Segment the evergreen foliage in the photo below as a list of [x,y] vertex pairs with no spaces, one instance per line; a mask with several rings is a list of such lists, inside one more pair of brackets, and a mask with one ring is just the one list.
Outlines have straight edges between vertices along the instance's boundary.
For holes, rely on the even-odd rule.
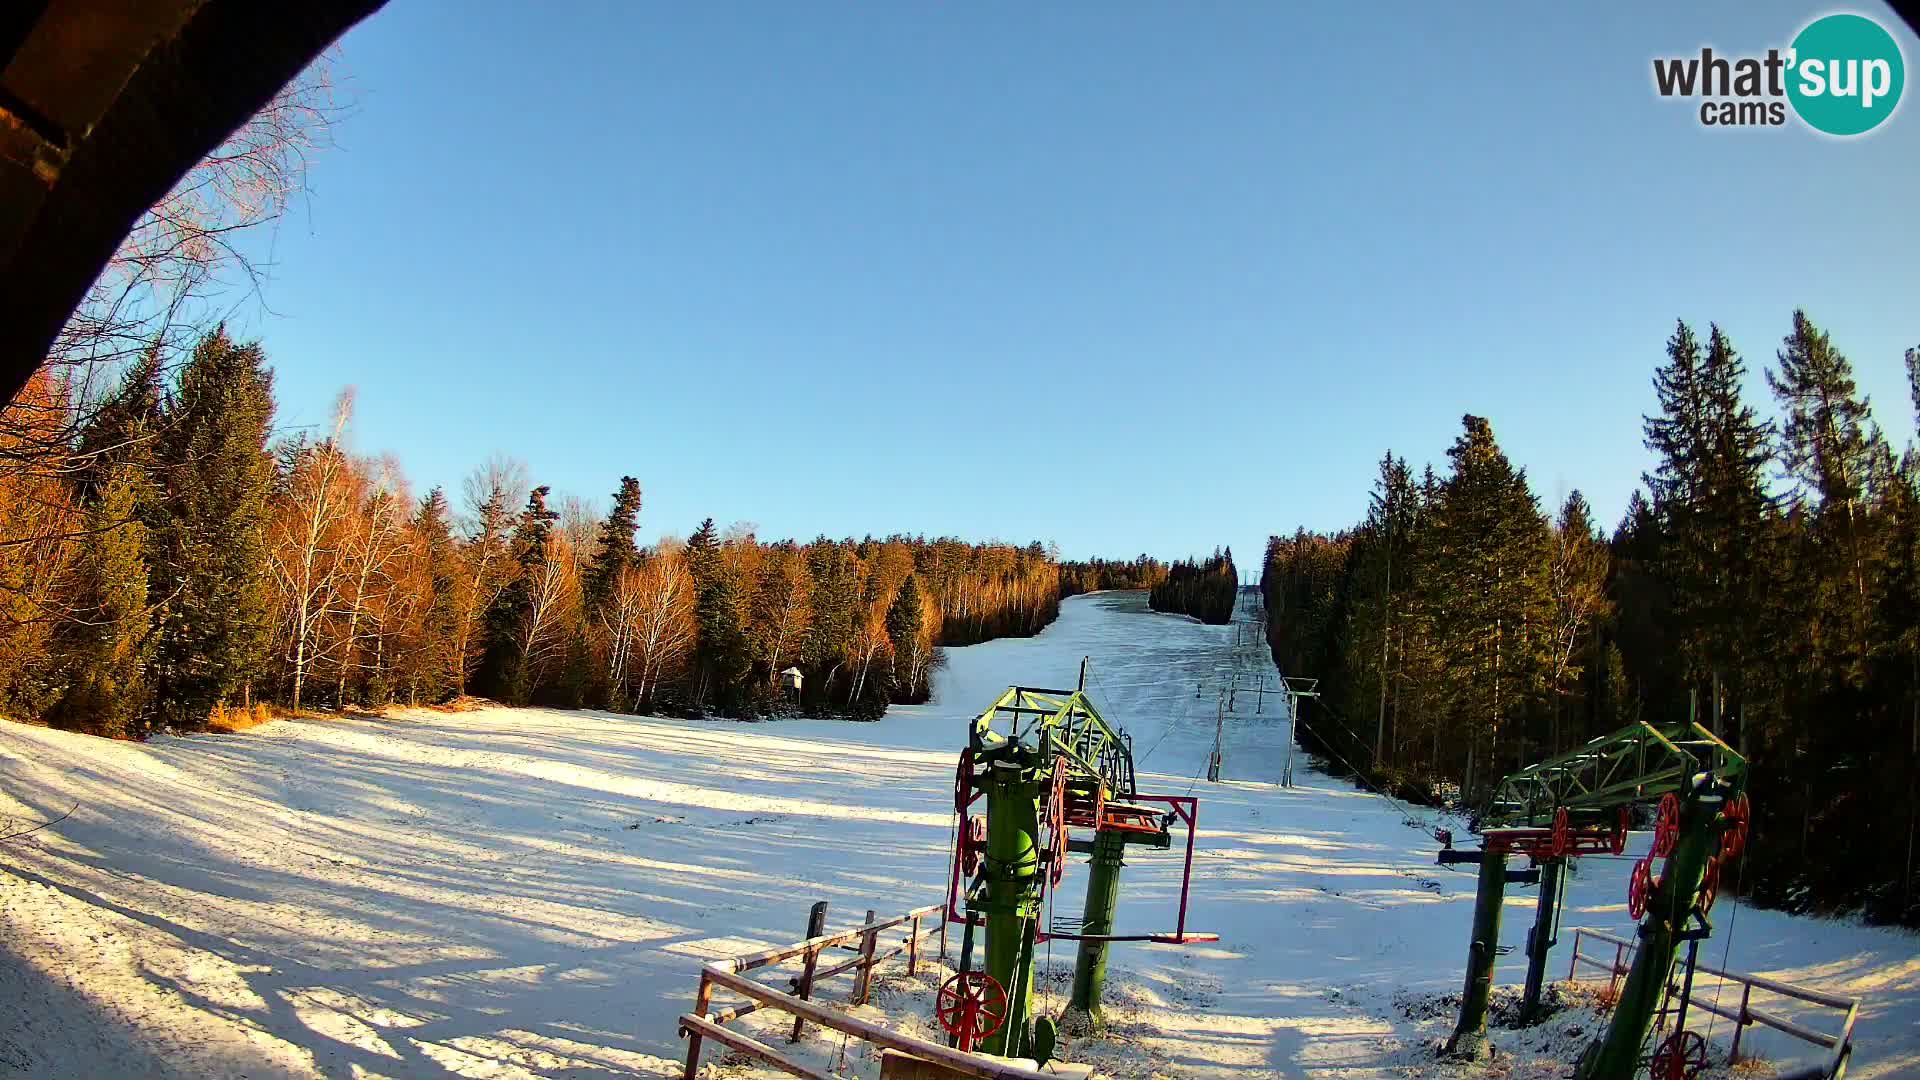
[[1168,567],[1165,579],[1152,587],[1149,596],[1150,607],[1157,611],[1188,615],[1208,624],[1226,624],[1231,620],[1239,589],[1238,571],[1233,562],[1230,549],[1216,549],[1212,556],[1201,562],[1177,560]]
[[[1330,762],[1411,797],[1475,806],[1501,775],[1630,722],[1698,720],[1749,756],[1756,821],[1752,845],[1728,886],[1788,908],[1862,908],[1872,917],[1920,925],[1920,883],[1912,853],[1920,814],[1920,674],[1920,449],[1895,455],[1857,389],[1849,361],[1803,312],[1796,312],[1766,381],[1779,411],[1777,428],[1743,398],[1747,369],[1727,335],[1711,326],[1705,340],[1679,322],[1653,375],[1655,413],[1644,419],[1645,442],[1657,459],[1610,539],[1597,533],[1588,502],[1575,491],[1549,517],[1480,418],[1467,417],[1443,476],[1428,469],[1419,484],[1391,453],[1383,463],[1366,521],[1332,536],[1302,532],[1270,540],[1262,580],[1275,659],[1287,674],[1319,677],[1323,698],[1305,706],[1299,738]],[[1906,363],[1920,392],[1920,349]],[[1840,839],[1879,835],[1891,842],[1860,845]]]
[[1142,554],[1131,560],[1109,560],[1097,558],[1082,562],[1067,562],[1060,564],[1060,598],[1106,590],[1131,590],[1152,589],[1166,581],[1169,572],[1166,564]]

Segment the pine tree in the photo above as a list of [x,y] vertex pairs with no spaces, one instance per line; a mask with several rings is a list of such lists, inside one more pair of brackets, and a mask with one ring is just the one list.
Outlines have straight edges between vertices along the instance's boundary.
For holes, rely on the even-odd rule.
[[[1502,735],[1517,727],[1540,701],[1547,671],[1551,600],[1548,583],[1548,531],[1522,470],[1516,469],[1499,447],[1487,420],[1470,414],[1463,418],[1463,433],[1448,452],[1453,473],[1442,483],[1433,522],[1430,607],[1444,653],[1453,656],[1465,675],[1455,690],[1453,708],[1469,734],[1465,787],[1472,793],[1498,776],[1499,768],[1483,769],[1477,754],[1484,734],[1490,765],[1499,766]],[[1524,757],[1524,728],[1514,758]]]
[[915,576],[909,574],[898,590],[887,614],[886,629],[891,648],[891,671],[894,695],[905,695],[906,700],[916,700],[921,688],[920,679],[924,670],[926,648],[922,645],[923,604]]
[[210,708],[236,694],[250,695],[251,680],[264,666],[271,630],[271,597],[267,579],[266,522],[274,468],[265,447],[273,413],[272,377],[258,344],[236,345],[221,328],[202,339],[182,371],[177,390],[167,404],[154,455],[165,479],[164,517],[156,536],[149,593],[165,599],[156,630],[150,682],[161,720],[173,726],[203,727]]
[[625,475],[621,480],[612,508],[599,528],[597,547],[582,576],[583,602],[589,612],[597,612],[610,598],[620,577],[628,568],[638,565],[640,555],[635,539],[642,502],[641,488],[636,478]]
[[531,698],[534,688],[529,682],[524,632],[535,605],[534,592],[557,514],[546,506],[550,488],[544,485],[532,489],[508,545],[515,572],[485,613],[485,651],[476,680],[485,695],[513,704],[523,704]]
[[1662,414],[1645,419],[1646,444],[1660,459],[1655,472],[1645,477],[1660,524],[1661,549],[1652,568],[1668,594],[1688,683],[1710,683],[1710,723],[1717,731],[1720,716],[1743,699],[1761,651],[1753,641],[1771,568],[1766,552],[1764,469],[1770,459],[1770,430],[1741,399],[1745,365],[1718,326],[1712,327],[1705,355],[1683,321],[1668,342],[1668,363],[1657,371],[1654,382]]
[[724,557],[712,518],[707,518],[687,543],[686,558],[695,589],[695,616],[698,636],[694,654],[696,673],[695,702],[711,702],[724,713],[741,706],[742,691],[750,660],[743,619],[743,587]]
[[[1801,310],[1794,311],[1792,328],[1778,353],[1779,369],[1766,378],[1784,413],[1778,453],[1791,487],[1790,504],[1810,517],[1812,542],[1806,560],[1819,576],[1816,635],[1825,651],[1841,654],[1848,679],[1864,679],[1870,598],[1866,566],[1874,558],[1872,530],[1866,505],[1886,479],[1882,462],[1889,459],[1879,432],[1872,424],[1868,399],[1858,396],[1851,365]],[[1836,634],[1819,633],[1819,626],[1828,623],[1838,624]]]
[[55,725],[117,738],[146,735],[144,720],[147,701],[145,667],[151,648],[151,622],[148,607],[147,531],[136,513],[148,478],[137,467],[124,463],[96,474],[76,578],[74,619],[65,630],[70,641],[64,651],[71,680],[51,719]]
[[460,618],[462,571],[452,529],[450,509],[443,490],[436,485],[419,503],[412,524],[415,543],[411,553],[417,567],[411,574],[415,589],[424,591],[417,620],[417,638],[404,649],[410,699],[437,702],[458,691],[456,673],[462,665],[455,649]]

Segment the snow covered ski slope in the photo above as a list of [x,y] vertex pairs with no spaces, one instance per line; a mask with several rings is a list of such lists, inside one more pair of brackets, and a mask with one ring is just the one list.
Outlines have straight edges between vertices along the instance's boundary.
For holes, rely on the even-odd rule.
[[[0,1076],[677,1076],[682,1045],[674,1031],[703,959],[798,939],[810,900],[832,901],[835,926],[937,900],[947,865],[952,774],[966,719],[1011,683],[1072,685],[1082,655],[1092,657],[1089,688],[1106,715],[1132,732],[1144,789],[1203,797],[1190,929],[1220,933],[1217,946],[1116,945],[1109,995],[1116,1019],[1111,1039],[1075,1048],[1117,1076],[1457,1076],[1426,1050],[1451,1022],[1441,995],[1458,992],[1474,879],[1433,866],[1433,841],[1385,801],[1297,765],[1295,789],[1272,787],[1285,756],[1284,717],[1271,698],[1259,717],[1244,695],[1227,723],[1226,783],[1201,778],[1214,730],[1214,685],[1234,663],[1234,630],[1149,613],[1136,593],[1071,599],[1041,636],[953,650],[932,705],[894,709],[883,722],[698,723],[540,710],[420,711],[397,718],[274,723],[247,733],[121,744],[0,723],[0,812],[17,827],[72,812],[64,821],[0,845]],[[1852,1076],[1920,1074],[1920,940],[1907,934],[1723,906],[1712,962],[1867,998]],[[1120,932],[1168,929],[1179,887],[1178,853],[1132,853],[1122,882]],[[1582,860],[1564,922],[1624,932],[1627,861]],[[1509,1045],[1505,1076],[1560,1076],[1593,1020],[1576,1009]],[[925,1025],[914,987],[885,986],[878,1005],[899,1023]],[[1519,944],[1533,915],[1530,890],[1512,891],[1505,939]],[[1795,1043],[1750,1033],[1748,1043],[1778,1062],[1812,1057]],[[1073,955],[1061,946],[1041,997],[1057,1005]],[[1520,980],[1518,949],[1500,963],[1501,982]],[[1084,878],[1071,870],[1062,895],[1077,898]],[[1566,935],[1549,971],[1565,974]]]

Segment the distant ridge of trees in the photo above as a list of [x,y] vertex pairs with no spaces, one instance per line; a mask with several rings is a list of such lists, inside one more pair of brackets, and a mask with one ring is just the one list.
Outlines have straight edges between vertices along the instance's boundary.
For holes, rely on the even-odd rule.
[[[1482,417],[1466,416],[1443,471],[1412,472],[1403,458],[1384,456],[1365,520],[1336,534],[1299,533],[1270,540],[1262,576],[1273,656],[1286,674],[1319,677],[1322,697],[1307,713],[1301,741],[1402,794],[1432,799],[1457,785],[1474,805],[1502,775],[1636,720],[1667,723],[1694,717],[1749,757],[1754,821],[1750,850],[1723,881],[1767,905],[1864,911],[1871,919],[1919,925],[1920,743],[1920,450],[1911,434],[1897,452],[1856,387],[1850,363],[1804,312],[1796,311],[1766,378],[1776,410],[1768,420],[1743,398],[1747,366],[1723,331],[1677,324],[1653,377],[1654,409],[1642,429],[1657,462],[1608,538],[1577,490],[1549,517]],[[1920,413],[1920,348],[1905,352],[1913,408]]]
[[1150,608],[1157,611],[1188,615],[1208,624],[1226,624],[1231,620],[1239,588],[1238,571],[1233,561],[1230,548],[1218,549],[1205,561],[1177,560],[1170,565],[1165,580],[1153,587],[1149,597]]
[[[348,445],[353,399],[343,394],[327,432],[273,439],[273,380],[263,349],[216,330],[199,339],[183,362],[156,349],[125,368],[117,384],[83,401],[75,383],[44,370],[0,416],[0,711],[70,729],[123,737],[204,727],[212,710],[272,701],[296,708],[434,703],[473,693],[507,702],[634,711],[696,710],[743,716],[793,711],[875,718],[892,702],[925,701],[944,646],[1035,634],[1058,615],[1061,565],[1051,548],[909,536],[762,542],[750,526],[701,522],[686,540],[637,546],[643,492],[636,477],[622,477],[607,510],[528,482],[524,466],[500,457],[469,476],[458,506],[439,488],[414,496],[397,461],[358,455]],[[781,686],[780,672],[796,666],[804,678],[797,702]]]
[[1167,565],[1142,553],[1131,560],[1111,560],[1096,558],[1084,561],[1069,561],[1060,564],[1060,598],[1106,590],[1130,590],[1151,589],[1164,582],[1169,574]]

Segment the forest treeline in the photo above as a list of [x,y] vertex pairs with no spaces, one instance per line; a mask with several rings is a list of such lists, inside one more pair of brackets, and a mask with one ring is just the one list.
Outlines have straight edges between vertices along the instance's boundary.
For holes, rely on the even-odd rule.
[[1095,559],[1060,563],[1060,598],[1106,590],[1138,590],[1154,588],[1167,579],[1168,565],[1141,553],[1132,560]]
[[1156,611],[1188,615],[1208,624],[1225,624],[1231,621],[1239,587],[1238,572],[1229,549],[1218,549],[1204,561],[1176,560],[1169,566],[1164,580],[1152,588],[1149,598],[1150,607]]
[[[1401,793],[1438,801],[1459,793],[1473,806],[1503,774],[1631,722],[1701,721],[1743,752],[1752,763],[1753,842],[1733,882],[1761,902],[1794,909],[1859,909],[1879,920],[1920,924],[1914,865],[1920,758],[1920,454],[1909,437],[1898,453],[1857,388],[1849,361],[1802,312],[1796,312],[1765,381],[1775,409],[1768,419],[1744,398],[1747,364],[1717,325],[1702,338],[1681,321],[1654,376],[1655,404],[1642,429],[1657,463],[1608,537],[1577,490],[1548,515],[1483,418],[1468,416],[1442,470],[1413,471],[1391,452],[1382,460],[1365,521],[1333,536],[1302,532],[1270,540],[1262,581],[1275,660],[1287,674],[1320,677],[1323,699],[1307,706],[1302,741]],[[1914,408],[1920,412],[1920,349],[1905,354]]]
[[[523,466],[496,459],[470,477],[458,506],[438,487],[415,498],[395,460],[353,454],[347,443],[352,397],[344,395],[328,432],[275,439],[272,376],[262,349],[213,331],[172,363],[154,349],[93,401],[51,371],[38,375],[0,421],[0,706],[8,715],[116,737],[205,726],[211,710],[271,701],[295,708],[434,703],[473,693],[504,701],[626,710],[713,709],[735,717],[787,710],[877,717],[889,702],[925,700],[942,646],[1037,632],[1058,614],[1059,565],[1049,548],[914,537],[763,542],[744,526],[722,531],[705,520],[683,541],[637,546],[641,485],[623,477],[606,511],[528,483]],[[784,692],[779,673],[794,666],[804,674],[799,701]]]

